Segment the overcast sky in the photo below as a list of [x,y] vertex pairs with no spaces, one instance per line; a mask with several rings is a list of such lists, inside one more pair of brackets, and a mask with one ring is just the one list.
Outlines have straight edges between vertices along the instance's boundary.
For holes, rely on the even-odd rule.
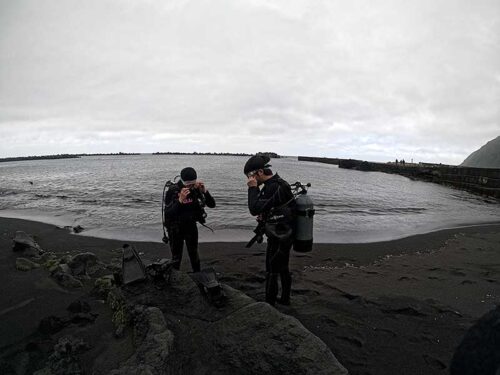
[[65,153],[186,151],[241,152],[273,151],[287,155],[311,155],[385,161],[400,158],[456,164],[500,133],[500,0],[323,0],[202,0],[198,1],[52,0],[0,0],[0,157]]

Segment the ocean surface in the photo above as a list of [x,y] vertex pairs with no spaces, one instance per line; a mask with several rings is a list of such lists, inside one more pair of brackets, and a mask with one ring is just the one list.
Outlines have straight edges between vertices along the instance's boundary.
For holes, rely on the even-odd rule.
[[[162,237],[161,212],[162,191],[166,180],[174,179],[183,167],[193,166],[216,200],[217,208],[207,210],[207,224],[214,229],[214,233],[200,226],[200,241],[248,241],[257,222],[248,213],[246,179],[242,171],[247,157],[221,156],[135,155],[130,156],[91,156],[74,159],[23,161],[0,163],[0,216],[29,219],[65,226],[80,225],[85,228],[81,235],[128,240],[144,240],[160,242]],[[462,191],[430,183],[414,181],[401,176],[372,172],[363,172],[340,169],[336,166],[318,163],[302,162],[290,157],[272,160],[272,169],[289,182],[311,182],[309,193],[315,203],[316,213],[314,225],[314,242],[342,243],[371,242],[394,239],[451,227],[500,221],[500,204]]]

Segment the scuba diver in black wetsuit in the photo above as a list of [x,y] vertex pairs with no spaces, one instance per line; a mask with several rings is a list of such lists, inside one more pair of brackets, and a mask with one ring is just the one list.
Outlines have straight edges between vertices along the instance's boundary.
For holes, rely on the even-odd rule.
[[182,170],[180,176],[180,180],[169,187],[164,197],[164,225],[167,230],[168,238],[164,238],[164,241],[169,241],[172,254],[172,259],[175,263],[174,268],[179,269],[182,261],[183,247],[185,241],[193,272],[200,272],[200,261],[198,253],[198,234],[197,221],[204,225],[206,214],[204,208],[205,205],[210,208],[214,208],[216,204],[214,199],[208,191],[203,182],[197,180],[197,173],[193,168],[187,167]]
[[[260,227],[267,237],[266,262],[266,284],[265,288],[266,302],[274,306],[276,302],[289,306],[292,279],[289,269],[289,260],[290,250],[294,242],[293,229],[293,196],[290,185],[277,174],[273,175],[269,164],[270,158],[263,155],[257,155],[251,157],[244,166],[244,173],[248,179],[248,205],[250,213],[257,218]],[[277,299],[278,289],[278,276],[281,280],[281,298]],[[256,229],[257,237],[260,230]],[[263,185],[262,189],[258,188]]]

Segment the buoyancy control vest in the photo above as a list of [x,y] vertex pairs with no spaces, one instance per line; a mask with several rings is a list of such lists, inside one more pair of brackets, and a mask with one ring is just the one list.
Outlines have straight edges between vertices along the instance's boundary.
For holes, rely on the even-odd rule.
[[197,222],[213,231],[212,229],[205,225],[207,215],[205,209],[205,198],[203,194],[198,192],[198,190],[194,190],[190,193],[193,194],[193,202],[188,206],[183,207],[176,215],[168,215],[170,205],[174,203],[174,200],[178,199],[178,195],[182,187],[179,182],[167,181],[163,189],[162,210],[163,231],[164,233],[163,242],[168,243],[169,239],[169,235],[168,233],[172,228],[176,228],[184,222],[189,221],[193,221]]
[[313,219],[315,212],[313,201],[307,194],[307,188],[311,186],[310,184],[304,185],[299,182],[290,185],[279,177],[278,182],[281,188],[290,192],[291,198],[283,204],[272,209],[265,219],[265,231],[266,235],[279,239],[281,241],[285,241],[289,239],[293,236],[293,250],[303,253],[312,251],[313,239]]

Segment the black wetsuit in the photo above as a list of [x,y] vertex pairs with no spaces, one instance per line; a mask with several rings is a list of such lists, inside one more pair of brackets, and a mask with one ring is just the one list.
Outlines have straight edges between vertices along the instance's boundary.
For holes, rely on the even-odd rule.
[[[198,253],[198,231],[196,222],[205,219],[202,216],[204,211],[201,206],[198,200],[190,193],[184,203],[180,203],[178,198],[180,192],[184,185],[180,181],[168,190],[165,196],[165,222],[168,233],[172,255],[172,259],[175,263],[174,267],[179,269],[181,264],[183,251],[183,245],[185,241],[193,272],[200,272],[200,261]],[[216,206],[215,201],[208,191],[204,193],[197,191],[196,194],[200,194],[204,200],[207,207],[212,208]]]
[[[289,258],[290,252],[293,242],[293,234],[285,238],[279,239],[266,231],[267,240],[266,259],[266,301],[273,305],[275,304],[278,292],[278,275],[281,280],[282,294],[279,302],[289,305],[291,285],[291,277],[289,269]],[[288,226],[292,229],[292,219],[291,215],[292,205],[291,201],[293,197],[289,184],[276,174],[266,181],[261,190],[257,187],[249,187],[248,192],[248,205],[250,213],[255,216],[260,215],[263,221],[268,220],[272,209],[281,208],[280,212],[287,211],[284,218],[281,221],[281,225]],[[282,206],[288,202],[288,206]]]

